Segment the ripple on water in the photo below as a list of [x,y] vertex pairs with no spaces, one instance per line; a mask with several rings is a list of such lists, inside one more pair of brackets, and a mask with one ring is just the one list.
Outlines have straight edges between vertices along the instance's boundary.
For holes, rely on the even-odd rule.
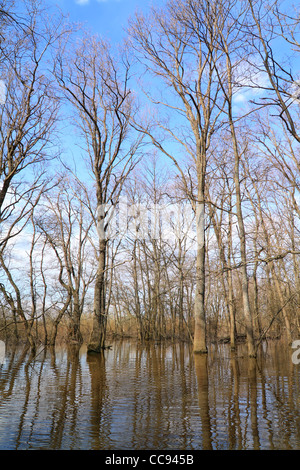
[[224,347],[217,355],[208,356],[207,360],[195,362],[189,348],[185,345],[145,347],[129,342],[118,343],[103,357],[88,357],[84,351],[71,359],[65,351],[60,351],[55,358],[49,354],[39,355],[39,360],[29,366],[20,353],[7,357],[0,370],[0,448],[39,449],[251,449],[296,449],[300,448],[299,435],[299,368],[292,368],[282,360],[275,362],[270,352],[263,365],[250,370],[245,359],[239,358],[234,362],[228,359],[229,354],[222,356]]

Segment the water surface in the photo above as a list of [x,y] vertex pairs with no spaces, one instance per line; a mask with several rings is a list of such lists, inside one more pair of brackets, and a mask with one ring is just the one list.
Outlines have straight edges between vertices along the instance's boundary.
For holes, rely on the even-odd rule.
[[111,450],[126,449],[198,450],[202,449],[231,450],[254,449],[300,449],[300,429],[299,404],[300,365],[293,364],[291,357],[292,351],[281,343],[268,343],[256,361],[245,357],[242,345],[236,355],[232,355],[226,345],[211,348],[207,357],[194,355],[187,344],[160,344],[144,346],[129,341],[113,343],[111,350],[106,350],[104,355],[87,355],[85,346],[78,351],[57,348],[55,353],[42,349],[33,361],[26,351],[7,349],[4,360],[0,362],[0,449],[87,449]]

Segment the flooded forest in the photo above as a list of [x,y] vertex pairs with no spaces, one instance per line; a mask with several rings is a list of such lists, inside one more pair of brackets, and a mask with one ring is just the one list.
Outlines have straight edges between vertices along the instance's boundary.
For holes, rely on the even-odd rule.
[[74,23],[50,0],[0,1],[0,449],[299,449],[300,307],[300,34],[299,9],[289,0],[202,0],[166,0],[139,9],[125,21],[124,41],[117,44],[83,24]]

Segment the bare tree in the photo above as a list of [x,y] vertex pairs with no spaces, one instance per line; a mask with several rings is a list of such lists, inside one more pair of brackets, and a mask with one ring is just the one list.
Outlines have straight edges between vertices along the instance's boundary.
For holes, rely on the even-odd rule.
[[[216,131],[223,104],[219,99],[220,86],[216,83],[214,68],[220,54],[216,46],[219,33],[218,29],[222,17],[218,15],[218,2],[198,2],[190,0],[177,2],[173,1],[168,2],[164,10],[153,9],[148,16],[137,15],[130,23],[130,30],[133,46],[138,52],[139,59],[150,73],[158,79],[162,90],[160,97],[150,95],[150,99],[158,108],[157,115],[164,116],[166,108],[171,113],[164,119],[158,119],[153,125],[143,129],[157,148],[171,159],[180,174],[188,196],[193,204],[197,220],[197,265],[195,303],[195,319],[194,352],[207,353],[206,336],[205,303],[205,188],[208,151],[210,147],[213,135]],[[185,161],[177,156],[182,153],[190,158],[196,174],[196,191],[190,192],[190,170],[185,168]],[[167,143],[171,141],[178,146],[176,151]],[[215,22],[211,21],[212,11],[216,11]]]
[[[247,143],[245,143],[243,138],[239,138],[239,125],[237,124],[243,117],[239,115],[235,115],[234,110],[234,95],[238,82],[238,72],[242,58],[241,50],[243,46],[243,39],[239,25],[244,23],[245,13],[247,13],[242,3],[239,9],[240,4],[234,0],[227,5],[223,4],[221,9],[223,18],[222,28],[219,29],[219,42],[218,47],[223,53],[223,59],[220,63],[216,64],[215,68],[224,97],[226,105],[224,109],[230,133],[232,150],[234,161],[235,204],[238,226],[238,231],[240,242],[240,249],[242,284],[243,304],[247,336],[249,356],[256,356],[254,337],[252,312],[251,310],[249,296],[249,281],[247,269],[247,250],[246,231],[243,214],[242,203],[242,195],[240,171],[242,157],[247,148]],[[230,11],[234,9],[237,10],[234,17],[230,16]]]
[[[52,249],[58,265],[57,275],[53,274],[65,292],[65,307],[61,308],[56,323],[56,331],[60,321],[66,313],[69,325],[68,327],[68,338],[73,343],[82,344],[82,335],[80,329],[80,322],[84,307],[86,294],[89,286],[94,280],[93,265],[89,266],[91,249],[89,253],[89,239],[93,221],[89,216],[82,201],[81,189],[72,179],[65,177],[57,188],[46,196],[42,208],[43,212],[34,222],[45,237],[47,245]],[[55,341],[56,332],[51,341]]]
[[[17,206],[22,205],[22,201],[28,201],[30,192],[32,188],[41,184],[42,172],[37,172],[38,167],[48,159],[54,157],[53,150],[50,150],[50,139],[56,123],[59,103],[56,97],[51,78],[47,74],[46,68],[49,55],[54,44],[58,39],[57,24],[49,25],[43,16],[43,12],[36,7],[35,2],[28,1],[26,5],[29,16],[29,22],[25,31],[17,29],[13,37],[9,41],[12,49],[8,59],[1,64],[2,74],[4,78],[6,91],[5,100],[1,107],[0,122],[1,141],[0,152],[1,171],[0,175],[2,182],[0,194],[0,219],[2,224]],[[29,207],[25,202],[23,212]],[[23,175],[23,179],[19,179],[20,171]]]
[[300,23],[297,11],[291,7],[286,11],[286,6],[275,0],[271,8],[261,0],[253,2],[248,0],[249,10],[249,18],[244,31],[252,45],[254,53],[249,61],[253,69],[259,72],[258,77],[262,75],[265,80],[256,82],[254,86],[261,91],[259,98],[254,101],[261,106],[268,107],[272,113],[279,117],[287,131],[296,141],[300,144],[299,120],[299,77],[295,75],[290,61],[293,56],[299,54],[300,44],[298,39]]
[[187,211],[188,201],[177,205],[179,188],[170,177],[170,173],[162,169],[160,159],[150,155],[143,165],[139,165],[126,182],[124,188],[123,197],[125,194],[128,207],[128,220],[126,236],[121,239],[119,259],[125,262],[114,270],[116,280],[113,291],[113,306],[117,322],[118,331],[122,334],[126,331],[125,322],[131,323],[134,319],[135,332],[141,341],[173,339],[190,340],[193,328],[190,323],[191,310],[187,308],[187,287],[193,289],[194,282],[187,280],[195,277],[189,276],[193,266],[192,258],[188,253],[191,243],[189,239],[193,217],[192,210]]
[[105,41],[95,37],[85,35],[70,56],[62,55],[56,71],[57,78],[66,98],[76,111],[77,115],[77,123],[85,140],[85,152],[87,156],[88,164],[94,180],[98,213],[94,215],[97,226],[99,241],[97,253],[98,267],[95,281],[94,300],[93,327],[87,351],[100,352],[105,346],[105,342],[107,319],[105,278],[107,245],[109,241],[108,230],[109,206],[114,206],[117,202],[125,179],[134,166],[137,150],[140,140],[130,134],[130,122],[134,107],[133,96],[129,88],[130,66],[125,50],[120,53],[119,57],[114,56],[109,46]]
[[235,294],[233,287],[232,257],[233,243],[233,223],[234,211],[233,207],[234,191],[234,182],[232,181],[233,167],[230,156],[230,151],[226,142],[224,146],[221,145],[217,154],[215,164],[217,168],[217,172],[212,173],[207,190],[208,207],[209,215],[217,243],[219,263],[221,270],[217,275],[222,278],[220,281],[222,285],[230,325],[229,332],[231,349],[235,351],[237,338]]
[[[2,290],[13,288],[17,310],[21,320],[26,323],[20,299],[20,289],[14,280],[7,263],[7,255],[14,238],[20,234],[31,218],[33,209],[38,203],[42,193],[46,190],[48,177],[45,173],[45,163],[55,157],[55,148],[51,143],[58,114],[59,105],[49,72],[51,54],[56,42],[63,32],[61,16],[57,15],[51,17],[41,4],[28,0],[22,6],[20,15],[6,10],[4,21],[9,24],[9,34],[1,39],[1,74],[5,88],[0,107],[0,178],[1,182],[0,195],[0,246],[2,270]],[[34,350],[30,325],[29,324],[28,337],[31,346]]]

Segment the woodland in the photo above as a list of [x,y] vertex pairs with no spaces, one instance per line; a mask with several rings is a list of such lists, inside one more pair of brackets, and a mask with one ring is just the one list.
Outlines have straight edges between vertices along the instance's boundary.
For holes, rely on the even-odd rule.
[[300,193],[300,120],[300,65],[299,6],[277,0],[169,0],[127,19],[126,40],[116,46],[100,35],[93,34],[82,25],[74,24],[57,8],[38,0],[0,1],[0,339],[12,342],[27,342],[33,352],[41,345],[54,346],[59,342],[87,345],[88,352],[100,352],[109,346],[111,338],[133,337],[141,341],[190,341],[195,353],[206,354],[209,342],[227,342],[234,351],[240,341],[246,342],[249,356],[256,356],[263,339],[285,338],[289,343],[300,335]]

